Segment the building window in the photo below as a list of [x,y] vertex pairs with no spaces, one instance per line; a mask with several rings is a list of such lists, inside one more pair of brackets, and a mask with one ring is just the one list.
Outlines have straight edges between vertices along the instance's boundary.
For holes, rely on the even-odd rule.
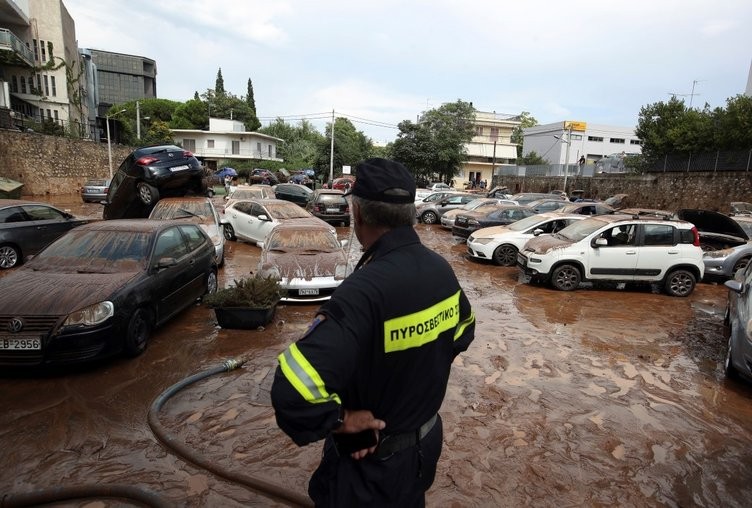
[[571,140],[582,140],[582,135],[576,134],[572,134],[571,136]]
[[45,96],[49,96],[49,83],[48,76],[46,75],[43,76],[44,80],[44,89],[45,93],[44,94]]
[[20,76],[21,93],[25,94],[27,93],[26,80],[24,76]]
[[35,61],[39,62],[39,54],[38,50],[37,41],[36,39],[33,39],[33,43],[34,57]]
[[55,77],[53,76],[50,77],[51,82],[51,86],[52,96],[55,97],[56,97],[56,84]]
[[261,144],[259,141],[257,144],[257,152],[260,158],[261,154]]
[[56,123],[60,123],[57,121],[59,121],[58,110],[54,110],[53,112],[55,121]]
[[36,74],[36,92],[31,92],[34,93],[41,94],[42,90],[41,82],[41,78],[40,74]]
[[50,109],[45,110],[47,111],[47,115],[48,119],[52,120],[52,113]]
[[603,142],[603,137],[593,136],[588,136],[588,141],[599,142]]
[[233,140],[232,143],[232,154],[235,155],[239,155],[240,151],[240,141],[236,140]]
[[39,42],[40,48],[41,60],[42,62],[46,62],[46,51],[44,43],[44,41],[40,40]]
[[499,134],[499,128],[497,127],[490,127],[490,139],[494,141],[498,140]]
[[482,136],[483,134],[483,130],[484,130],[482,126],[475,126],[475,135],[478,136]]
[[215,146],[215,141],[212,139],[208,139],[207,142],[207,148],[213,149]]
[[633,145],[640,145],[642,144],[641,140],[636,140],[632,139],[634,140],[630,140],[630,144]]
[[11,92],[17,93],[18,91],[18,83],[17,78],[14,74],[11,78]]
[[196,146],[195,139],[183,139],[183,148],[188,151],[195,152],[196,148]]
[[272,144],[268,145],[268,155],[271,159],[273,156],[273,149],[272,151],[273,146],[271,145]]
[[610,143],[623,144],[625,143],[625,139],[621,138],[610,138]]

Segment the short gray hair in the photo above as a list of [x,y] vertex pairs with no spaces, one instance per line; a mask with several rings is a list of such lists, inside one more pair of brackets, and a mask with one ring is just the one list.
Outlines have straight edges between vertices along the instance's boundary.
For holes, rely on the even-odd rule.
[[360,211],[361,217],[364,224],[372,226],[382,226],[390,228],[394,228],[407,225],[414,225],[416,222],[416,211],[414,203],[389,203],[378,201],[369,200],[355,195],[351,195],[353,205],[357,205]]

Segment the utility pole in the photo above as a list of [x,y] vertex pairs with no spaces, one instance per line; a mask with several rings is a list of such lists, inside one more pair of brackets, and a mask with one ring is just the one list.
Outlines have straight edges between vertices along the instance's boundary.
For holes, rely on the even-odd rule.
[[137,139],[141,140],[141,134],[140,113],[140,108],[139,101],[136,101],[136,119],[137,135]]
[[334,139],[334,125],[335,121],[334,112],[334,108],[332,112],[331,132],[330,159],[330,172],[329,179],[330,183],[333,183],[333,161]]
[[567,139],[566,143],[565,160],[564,168],[565,174],[564,180],[563,189],[566,194],[567,188],[568,166],[571,141],[572,124],[570,122],[569,126]]

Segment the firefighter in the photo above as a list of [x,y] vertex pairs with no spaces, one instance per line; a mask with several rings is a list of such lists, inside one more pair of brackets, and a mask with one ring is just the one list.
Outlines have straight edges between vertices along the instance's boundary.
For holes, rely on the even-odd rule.
[[278,426],[300,446],[325,438],[321,463],[310,480],[308,493],[317,506],[424,506],[426,490],[432,485],[443,441],[441,417],[437,413],[444,397],[451,365],[456,355],[467,349],[474,337],[475,320],[472,308],[447,260],[422,245],[415,230],[415,182],[403,164],[375,157],[356,165],[357,181],[352,185],[351,196],[355,232],[364,252],[353,273],[338,287],[329,301],[322,305],[305,334],[280,354],[271,393]]

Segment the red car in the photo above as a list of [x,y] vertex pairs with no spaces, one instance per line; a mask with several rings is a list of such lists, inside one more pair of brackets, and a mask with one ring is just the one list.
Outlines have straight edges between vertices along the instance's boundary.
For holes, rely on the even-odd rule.
[[345,176],[333,180],[332,187],[334,189],[346,191],[350,188],[355,181],[355,177]]

